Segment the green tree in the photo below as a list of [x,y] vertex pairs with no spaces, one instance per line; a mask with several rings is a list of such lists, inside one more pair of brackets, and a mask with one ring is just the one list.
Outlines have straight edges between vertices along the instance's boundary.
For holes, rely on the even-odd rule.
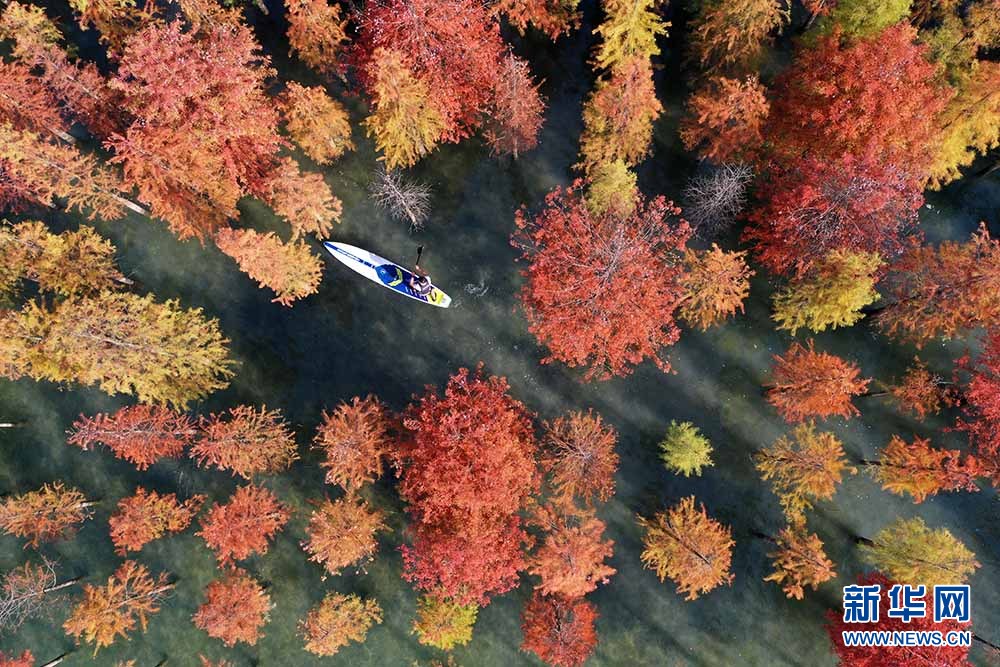
[[698,428],[690,422],[681,422],[671,421],[664,438],[660,443],[661,459],[669,470],[687,477],[691,475],[701,476],[702,468],[715,465],[710,457],[712,447],[709,440],[700,433]]
[[833,8],[818,26],[818,31],[822,33],[831,32],[835,26],[840,28],[843,33],[850,37],[862,37],[876,33],[903,20],[909,13],[912,0],[837,0]]
[[886,573],[891,579],[915,585],[962,584],[980,565],[973,552],[958,540],[945,528],[935,530],[928,527],[920,517],[909,519],[898,519],[881,530],[872,541],[862,541],[859,547],[863,559],[876,569]]
[[816,264],[816,268],[804,277],[794,281],[782,291],[775,294],[773,319],[778,323],[778,329],[789,330],[793,336],[799,328],[807,328],[817,333],[826,329],[852,325],[864,317],[860,309],[880,298],[874,287],[878,273],[883,264],[878,254],[866,252],[854,252],[839,249],[832,251]]

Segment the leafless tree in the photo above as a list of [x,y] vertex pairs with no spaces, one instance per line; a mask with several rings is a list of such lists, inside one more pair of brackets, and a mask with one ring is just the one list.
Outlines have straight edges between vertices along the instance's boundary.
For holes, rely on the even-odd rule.
[[405,180],[398,172],[387,170],[381,166],[376,173],[369,189],[370,194],[375,203],[393,217],[409,223],[411,230],[420,230],[430,215],[430,189],[424,184]]
[[710,239],[719,235],[735,222],[736,218],[743,211],[747,201],[747,188],[754,174],[749,166],[741,164],[727,164],[715,169],[710,174],[695,176],[689,181],[683,192],[683,216],[693,227],[697,236],[703,239]]
[[75,584],[79,579],[73,579],[59,583],[56,571],[57,563],[44,558],[39,564],[28,562],[0,576],[0,634],[15,631],[29,619],[51,608],[59,596],[59,591]]

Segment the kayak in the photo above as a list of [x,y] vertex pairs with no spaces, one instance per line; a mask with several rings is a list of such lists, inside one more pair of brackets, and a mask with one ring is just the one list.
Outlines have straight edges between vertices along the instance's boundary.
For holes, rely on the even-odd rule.
[[339,261],[366,278],[398,293],[427,304],[443,308],[449,307],[451,298],[434,285],[427,295],[418,295],[409,287],[408,282],[414,274],[400,265],[368,251],[348,244],[332,242],[323,242],[326,249]]

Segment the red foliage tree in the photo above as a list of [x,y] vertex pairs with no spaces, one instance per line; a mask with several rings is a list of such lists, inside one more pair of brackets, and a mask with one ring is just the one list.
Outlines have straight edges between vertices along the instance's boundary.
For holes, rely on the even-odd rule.
[[[937,667],[966,667],[971,664],[968,660],[969,646],[943,646],[849,647],[844,644],[842,631],[859,629],[857,624],[843,622],[843,612],[831,610],[827,612],[827,623],[825,627],[841,665],[845,667],[896,667],[900,665],[933,665]],[[926,599],[926,614],[923,618],[915,617],[904,623],[901,618],[892,618],[881,612],[876,624],[865,625],[864,630],[883,631],[939,631],[943,633],[969,629],[969,624],[950,620],[933,622],[933,597],[929,590]],[[878,571],[859,577],[858,582],[863,585],[881,585],[880,610],[889,609],[890,601],[887,591],[895,584]]]
[[596,607],[583,599],[573,600],[556,596],[545,596],[536,590],[525,608],[522,617],[522,631],[524,635],[522,650],[530,651],[552,667],[577,667],[583,664],[592,653],[598,640],[594,625],[597,618]]
[[62,136],[69,126],[60,113],[57,99],[38,77],[34,75],[29,67],[20,63],[5,63],[0,63],[0,117],[9,122],[18,130],[30,130],[37,133],[52,132]]
[[938,128],[936,120],[951,92],[939,82],[935,66],[927,60],[927,47],[917,43],[915,30],[904,22],[876,34],[851,41],[841,39],[838,33],[819,38],[814,47],[800,49],[794,67],[777,80],[775,100],[766,133],[772,150],[765,168],[770,173],[760,195],[762,206],[752,214],[746,236],[755,242],[762,261],[773,271],[801,273],[828,250],[842,248],[879,252],[889,257],[901,251],[901,236],[914,221],[932,156]]
[[853,40],[842,39],[837,33],[819,38],[815,45],[804,46],[797,52],[795,65],[776,81],[774,102],[767,133],[774,143],[777,155],[792,156],[807,152],[818,158],[836,157],[846,153],[859,158],[868,157],[905,167],[924,176],[933,150],[933,142],[938,132],[936,118],[952,93],[940,81],[935,66],[928,58],[928,47],[917,41],[916,29],[903,22],[872,35]]
[[211,582],[205,590],[206,601],[198,608],[193,617],[194,625],[203,630],[211,637],[219,639],[227,646],[232,646],[238,642],[244,642],[252,646],[256,644],[261,635],[261,627],[266,624],[272,604],[269,596],[262,585],[238,567],[226,572],[222,579]]
[[34,667],[35,663],[33,655],[30,650],[26,650],[19,656],[12,654],[8,657],[5,653],[0,652],[0,667]]
[[376,64],[371,57],[380,47],[392,49],[404,55],[412,73],[425,82],[434,93],[433,102],[445,121],[444,139],[448,141],[457,141],[470,135],[482,122],[482,114],[490,105],[504,49],[497,22],[490,15],[486,6],[474,0],[390,0],[386,2],[368,3],[361,19],[361,32],[357,53],[362,79],[370,93]]
[[499,65],[499,73],[494,86],[492,106],[485,134],[487,140],[496,154],[509,154],[516,158],[523,152],[534,148],[537,144],[544,108],[544,103],[538,91],[538,85],[532,80],[528,62],[508,52]]
[[670,371],[670,363],[659,355],[679,339],[680,332],[673,315],[685,293],[680,283],[683,270],[679,255],[692,232],[686,222],[669,220],[681,211],[661,196],[646,202],[639,194],[633,212],[623,217],[613,211],[593,213],[581,193],[582,181],[577,181],[568,189],[557,188],[547,196],[544,210],[531,219],[523,208],[516,214],[517,231],[512,240],[529,264],[523,273],[527,281],[520,295],[533,335],[550,350],[543,363],[559,360],[571,366],[586,366],[586,379],[628,375],[636,364],[650,358],[664,371]]
[[205,501],[205,495],[196,495],[181,504],[175,494],[161,494],[138,487],[135,494],[119,501],[117,510],[109,519],[110,535],[118,554],[124,556],[129,550],[138,551],[147,543],[159,538],[168,533],[179,532],[187,528]]
[[472,374],[461,368],[450,380],[442,397],[431,389],[407,409],[402,422],[408,433],[396,457],[401,477],[400,494],[408,503],[408,511],[412,519],[413,545],[403,549],[406,576],[426,590],[467,603],[487,604],[490,594],[503,592],[517,585],[517,572],[525,567],[522,548],[527,539],[518,514],[540,484],[535,458],[536,445],[530,415],[523,405],[509,396],[507,381],[496,377],[484,378],[481,369]]
[[750,77],[743,81],[722,76],[709,78],[706,84],[693,93],[687,103],[687,113],[680,126],[680,137],[688,151],[697,151],[699,156],[720,164],[742,159],[757,149],[763,141],[762,126],[770,111],[765,89],[756,76]]
[[227,565],[236,560],[241,560],[255,553],[264,554],[268,549],[268,540],[281,530],[292,514],[290,510],[279,502],[273,493],[265,488],[249,485],[238,488],[227,504],[214,504],[202,519],[202,530],[198,533],[215,553],[220,563]]
[[966,403],[963,410],[963,416],[959,419],[958,427],[967,433],[984,471],[991,479],[994,486],[1000,487],[1000,329],[995,329],[989,333],[981,352],[975,360],[964,358],[959,365],[970,375],[964,393]]
[[909,164],[888,163],[869,158],[857,158],[849,154],[829,158],[809,153],[788,159],[783,169],[775,169],[760,188],[761,205],[750,213],[751,225],[746,228],[745,237],[754,242],[758,259],[773,272],[802,276],[832,250],[847,250],[855,252],[874,252],[886,257],[898,255],[904,246],[904,238],[917,224],[917,211],[923,202],[922,187],[918,176]]
[[860,413],[851,402],[852,397],[865,392],[871,380],[859,378],[860,372],[857,366],[834,355],[814,351],[812,339],[805,347],[795,342],[784,356],[774,355],[773,382],[767,392],[767,399],[788,422],[801,422],[810,417],[824,418],[833,415],[850,417]]
[[234,474],[249,480],[256,473],[275,473],[285,470],[298,458],[294,436],[283,420],[279,411],[261,407],[259,411],[250,406],[238,406],[230,409],[225,416],[214,414],[202,420],[200,437],[191,449],[190,454],[202,466],[214,466],[221,470],[230,470]]
[[100,413],[92,417],[81,416],[74,424],[67,443],[89,450],[99,444],[107,446],[117,457],[133,464],[141,471],[163,458],[176,458],[182,454],[186,446],[190,445],[198,431],[190,417],[161,406],[139,404],[121,408],[113,414]]

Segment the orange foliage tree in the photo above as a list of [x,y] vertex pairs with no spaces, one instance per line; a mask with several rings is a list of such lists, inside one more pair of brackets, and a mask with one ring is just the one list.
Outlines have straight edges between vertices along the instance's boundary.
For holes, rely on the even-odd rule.
[[285,470],[298,458],[294,436],[283,420],[280,411],[243,405],[232,408],[225,415],[213,414],[207,418],[203,418],[200,427],[201,435],[190,450],[190,455],[202,466],[227,470],[248,480],[257,473],[277,473]]
[[401,477],[400,494],[408,504],[414,544],[403,547],[404,575],[424,590],[465,603],[487,604],[491,594],[506,592],[517,585],[517,574],[524,566],[523,544],[528,540],[519,515],[539,486],[539,475],[535,459],[536,445],[530,415],[524,405],[509,396],[505,378],[484,377],[480,366],[474,374],[463,368],[450,378],[443,396],[431,389],[407,408],[402,422],[407,432],[395,458]]
[[391,0],[387,2],[367,4],[361,19],[361,33],[357,51],[362,81],[371,94],[379,61],[380,48],[392,50],[402,57],[404,66],[433,93],[430,103],[444,120],[440,138],[446,141],[457,141],[472,134],[483,120],[483,110],[489,109],[504,50],[498,24],[485,6],[473,0]]
[[377,534],[388,529],[384,521],[384,514],[359,497],[349,495],[334,501],[326,500],[316,503],[306,529],[308,539],[300,544],[309,555],[309,560],[320,564],[328,574],[339,575],[343,569],[355,565],[360,568],[373,558],[378,549]]
[[598,641],[595,624],[598,615],[594,605],[582,599],[574,599],[543,595],[537,590],[529,600],[522,614],[523,650],[532,652],[547,664],[556,667],[580,667],[592,653]]
[[730,529],[708,516],[703,505],[696,510],[694,495],[683,499],[676,505],[650,519],[638,516],[638,523],[646,531],[641,559],[645,567],[654,570],[661,581],[668,577],[676,583],[678,594],[684,594],[687,600],[692,600],[722,584],[731,584],[733,578],[730,568],[734,543]]
[[390,439],[389,433],[390,419],[385,407],[373,395],[362,399],[356,396],[348,403],[342,403],[332,412],[324,412],[323,420],[313,441],[313,447],[324,453],[324,461],[320,464],[326,469],[325,482],[329,484],[338,484],[348,491],[356,490],[366,483],[375,481],[383,473],[383,459],[389,453]]
[[770,480],[788,518],[794,523],[801,523],[804,511],[812,506],[813,500],[826,500],[832,498],[844,473],[855,474],[857,470],[847,464],[841,441],[830,432],[816,432],[814,424],[810,422],[796,426],[791,435],[778,438],[769,448],[757,452],[754,456],[756,467],[765,481]]
[[764,581],[772,581],[781,586],[787,597],[801,600],[804,596],[804,588],[811,586],[813,590],[817,590],[820,584],[836,576],[833,562],[828,559],[823,549],[823,543],[816,534],[808,534],[804,525],[788,525],[773,539],[775,550],[767,555],[772,559],[774,572],[764,578]]
[[982,473],[978,460],[970,455],[963,456],[960,451],[948,449],[934,449],[929,440],[915,435],[911,444],[894,434],[889,443],[882,451],[878,461],[871,462],[873,475],[882,485],[885,490],[898,495],[910,494],[916,504],[941,491],[980,491],[975,479]]
[[529,25],[546,34],[550,39],[555,40],[563,34],[567,34],[579,25],[580,15],[578,9],[578,0],[499,0],[493,6],[493,12],[505,15],[509,23],[523,35]]
[[4,187],[20,200],[32,201],[54,208],[57,199],[64,199],[69,207],[85,212],[90,219],[97,218],[112,220],[123,217],[127,206],[141,212],[145,211],[124,199],[119,193],[122,185],[117,175],[99,163],[97,159],[70,146],[53,143],[31,131],[16,129],[4,120],[0,125],[0,168],[6,176]]
[[320,72],[329,74],[342,72],[344,64],[343,59],[345,49],[349,41],[346,31],[347,18],[341,16],[341,7],[338,3],[331,4],[326,0],[290,0],[286,3],[288,26],[287,35],[291,54],[296,54],[306,64]]
[[89,63],[71,62],[66,51],[60,44],[63,38],[61,31],[46,17],[43,8],[13,1],[8,3],[0,19],[0,38],[12,40],[12,55],[19,61],[33,70],[48,90],[59,102],[62,111],[72,120],[78,121],[101,139],[121,128],[121,117],[116,94],[110,89],[95,65]]
[[289,82],[281,98],[283,114],[287,130],[292,138],[310,158],[321,164],[329,164],[346,152],[355,149],[351,136],[351,128],[347,111],[340,103],[328,96],[322,87],[314,86],[303,86],[294,82]]
[[922,420],[928,415],[935,414],[944,406],[952,406],[956,400],[955,393],[948,388],[949,383],[938,375],[929,371],[925,364],[917,357],[914,362],[906,371],[898,383],[891,385],[888,389],[891,395],[901,408],[908,410],[915,414],[917,418]]
[[75,421],[67,442],[86,451],[101,444],[109,448],[116,457],[131,462],[138,470],[144,470],[163,458],[175,458],[181,455],[186,447],[191,444],[198,431],[192,419],[186,415],[165,407],[139,404],[123,407],[112,414],[99,413],[91,417],[82,416]]
[[27,546],[37,547],[43,542],[69,537],[77,526],[92,515],[91,507],[96,503],[87,500],[79,490],[65,487],[60,481],[49,484],[45,484],[38,490],[6,497],[0,504],[0,529],[13,536],[27,538]]
[[551,483],[559,496],[566,498],[577,498],[587,504],[608,501],[615,492],[615,475],[620,460],[615,450],[618,435],[612,426],[606,424],[597,413],[575,411],[545,424],[544,447],[541,462],[551,478]]
[[161,598],[175,585],[167,582],[167,576],[162,573],[154,578],[145,566],[134,561],[127,560],[108,579],[105,586],[85,585],[82,599],[74,608],[63,626],[67,633],[78,641],[91,642],[95,648],[95,656],[99,649],[110,645],[119,636],[125,637],[138,625],[145,632],[148,616],[159,611]]
[[382,609],[375,600],[361,598],[356,595],[345,595],[337,593],[328,593],[319,605],[312,609],[300,625],[300,631],[305,641],[305,649],[312,654],[322,656],[332,656],[352,641],[363,642],[371,626],[382,622]]
[[657,98],[652,76],[652,65],[648,58],[636,57],[612,71],[608,78],[600,79],[584,106],[583,113],[584,128],[580,140],[581,161],[577,166],[589,174],[598,167],[619,160],[630,166],[636,165],[648,155],[652,138],[653,124],[662,112],[662,106]]
[[686,114],[681,123],[679,135],[687,150],[697,152],[698,156],[719,164],[742,160],[753,155],[763,142],[763,126],[770,110],[765,89],[756,76],[751,76],[741,80],[719,76],[710,78],[692,94],[687,103]]
[[1000,242],[992,238],[983,223],[967,242],[944,241],[938,247],[914,245],[890,265],[890,272],[887,282],[887,306],[876,315],[879,325],[888,335],[911,341],[920,345],[935,337],[954,338],[972,329],[994,322],[1000,315]]
[[756,273],[746,264],[746,251],[725,252],[713,243],[710,249],[701,251],[688,248],[684,250],[684,272],[679,281],[685,292],[679,310],[679,315],[685,322],[704,330],[743,310],[743,304],[750,292],[750,278]]
[[39,134],[50,132],[59,136],[65,135],[69,125],[60,112],[58,100],[45,85],[40,78],[34,75],[30,67],[18,62],[0,62],[0,117],[8,121],[16,130],[29,130]]
[[[342,203],[332,194],[321,173],[313,172],[302,172],[294,160],[287,156],[276,160],[268,171],[261,179],[254,194],[259,197],[290,225],[292,232],[292,242],[297,241],[302,235],[312,234],[321,239],[328,237],[334,223],[340,222]],[[308,266],[307,262],[300,260],[300,264]]]
[[251,646],[256,644],[261,635],[261,628],[267,623],[272,606],[270,597],[261,584],[239,568],[232,568],[226,572],[221,579],[211,582],[205,590],[206,601],[198,608],[193,617],[194,625],[203,630],[211,637],[219,639],[227,646],[232,646],[239,642],[244,642]]
[[703,3],[691,26],[693,55],[700,63],[702,67],[711,69],[727,67],[748,68],[755,64],[768,41],[789,19],[790,11],[781,0],[708,0]]
[[528,63],[509,51],[497,66],[499,70],[494,86],[491,110],[486,124],[485,137],[496,155],[510,154],[516,159],[520,153],[534,148],[537,144],[544,108],[544,103],[538,91],[538,86],[532,79]]
[[520,296],[532,332],[550,351],[543,363],[557,360],[572,366],[585,366],[587,379],[602,379],[630,374],[632,367],[648,358],[666,372],[671,365],[659,354],[678,340],[680,333],[672,315],[683,298],[681,252],[691,233],[688,224],[675,218],[681,211],[661,196],[647,202],[638,194],[634,211],[623,217],[612,211],[593,213],[581,193],[582,181],[577,181],[568,189],[557,188],[546,197],[545,208],[532,218],[523,207],[516,215],[517,232],[511,239],[529,265],[523,272],[526,280]]
[[221,251],[235,260],[239,268],[262,286],[271,289],[276,295],[272,301],[289,307],[295,301],[317,292],[322,275],[322,261],[315,256],[304,242],[285,243],[273,232],[261,233],[251,229],[237,230],[223,227],[214,234],[214,241]]
[[569,507],[564,503],[538,507],[531,522],[543,529],[543,539],[529,560],[528,572],[542,579],[535,588],[544,594],[573,598],[581,598],[601,584],[606,584],[616,571],[604,562],[613,555],[614,541],[603,539],[605,523],[598,519],[594,510]]
[[860,370],[856,365],[834,355],[814,351],[813,341],[809,340],[807,347],[795,342],[783,356],[775,355],[772,373],[772,383],[767,390],[767,399],[778,411],[787,422],[801,422],[810,417],[824,418],[834,414],[849,418],[860,413],[851,402],[851,398],[866,391],[870,380],[859,378]]
[[181,503],[174,494],[161,494],[138,487],[134,495],[120,500],[116,512],[109,518],[110,536],[118,554],[124,556],[129,551],[138,551],[147,543],[170,533],[180,532],[187,528],[205,501],[205,496],[197,495]]
[[268,548],[268,540],[281,530],[292,514],[290,510],[279,502],[273,493],[265,488],[249,485],[238,488],[227,504],[214,504],[201,520],[202,530],[198,533],[223,565],[231,564],[235,560],[241,560],[255,553],[264,554]]

